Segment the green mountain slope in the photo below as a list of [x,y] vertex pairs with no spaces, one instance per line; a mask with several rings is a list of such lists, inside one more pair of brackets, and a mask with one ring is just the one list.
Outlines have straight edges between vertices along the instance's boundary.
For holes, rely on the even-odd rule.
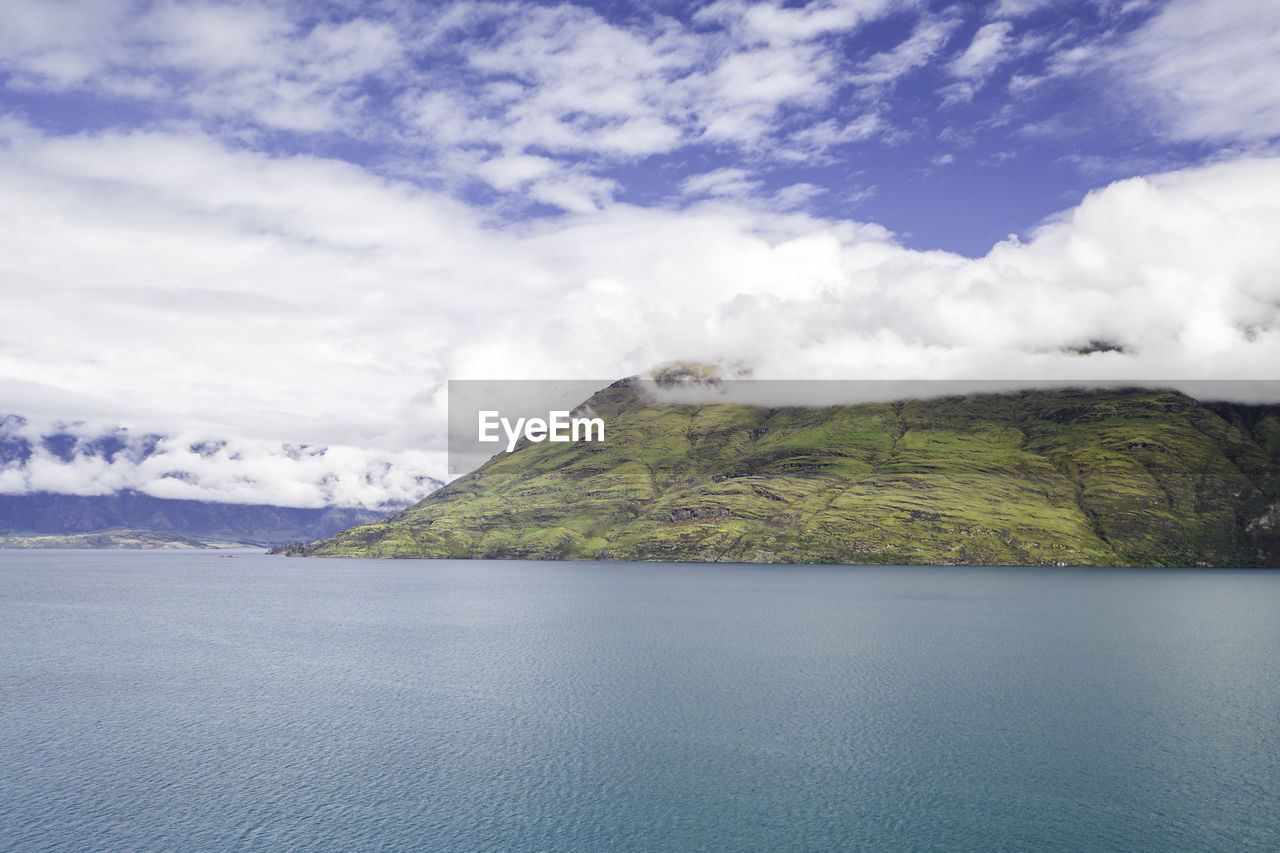
[[[87,496],[39,492],[0,496],[0,547],[18,547],[8,539],[35,536],[77,536],[83,534],[113,534],[122,531],[146,531],[162,540],[187,538],[207,542],[233,542],[257,545],[266,545],[331,535],[355,524],[368,523],[386,514],[362,509],[339,507],[303,508],[266,505],[231,504],[189,500],[156,498],[139,492],[126,490],[106,495]],[[6,460],[0,451],[0,468]],[[24,457],[18,453],[15,461],[21,462]],[[30,447],[18,449],[30,454]]]
[[623,379],[587,401],[608,423],[606,443],[525,443],[396,515],[284,553],[328,556],[1047,565],[1280,565],[1280,408],[1204,403],[1168,390],[1048,391],[820,408],[767,408],[733,405],[661,405],[644,398],[637,383]]
[[13,537],[0,537],[0,548],[33,549],[140,549],[188,550],[244,547],[242,543],[228,542],[211,542],[176,534],[146,530],[114,530],[94,533],[58,535],[37,535]]

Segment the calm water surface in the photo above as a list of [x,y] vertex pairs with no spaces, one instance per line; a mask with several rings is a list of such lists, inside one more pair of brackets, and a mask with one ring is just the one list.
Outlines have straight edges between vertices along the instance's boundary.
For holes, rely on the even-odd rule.
[[213,553],[0,551],[0,850],[45,850],[1203,850],[1280,849],[1280,572],[619,564],[285,559],[244,551],[233,561]]

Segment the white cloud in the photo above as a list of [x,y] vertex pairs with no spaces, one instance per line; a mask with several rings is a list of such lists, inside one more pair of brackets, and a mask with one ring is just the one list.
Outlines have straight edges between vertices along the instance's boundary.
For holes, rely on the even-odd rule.
[[78,0],[12,0],[5,5],[4,26],[0,28],[0,55],[3,66],[17,77],[16,84],[24,88],[34,86],[66,87],[79,85],[102,71],[105,66],[122,52],[110,35],[127,26],[131,9],[127,0],[103,0],[94,7],[93,14]]
[[[30,464],[0,469],[0,491],[52,488],[87,493],[134,487],[158,495],[310,505],[411,499],[444,470],[443,387],[447,377],[621,377],[676,358],[750,363],[759,377],[1141,377],[1262,375],[1280,359],[1279,163],[1261,158],[1125,181],[1099,190],[1023,244],[1011,239],[980,259],[904,249],[878,225],[820,220],[796,210],[828,190],[779,168],[836,164],[836,146],[902,138],[911,120],[886,94],[921,69],[947,103],[967,101],[1008,62],[1011,92],[1030,98],[1067,78],[1107,70],[1139,104],[1155,104],[1168,138],[1261,147],[1280,132],[1280,14],[1272,3],[1168,2],[1128,36],[1118,24],[1141,8],[1102,1],[1097,29],[1070,25],[1054,37],[1022,31],[1044,0],[999,0],[968,44],[949,44],[966,11],[872,0],[716,1],[685,22],[646,11],[610,20],[588,7],[504,2],[317,6],[239,2],[9,0],[0,33],[3,85],[30,98],[66,92],[112,109],[116,97],[155,119],[140,129],[54,136],[0,115],[0,398],[41,430],[71,419],[86,436],[122,427],[166,436],[154,455],[109,461],[85,452],[68,461],[39,450]],[[328,157],[275,153],[306,133],[317,149],[358,138],[461,197],[479,188],[500,215],[529,202],[559,208],[562,216],[511,224],[419,185]],[[641,164],[656,182],[701,163],[668,208],[624,205],[620,175]],[[856,38],[868,21],[893,16],[911,35],[869,58]],[[1073,117],[1059,111],[1022,124],[1012,140],[1061,135]],[[874,191],[851,182],[833,202],[851,207]],[[1089,341],[1115,342],[1124,352],[1075,355]],[[645,158],[678,152],[692,156],[649,169]],[[1129,159],[1130,173],[1157,169],[1158,159]],[[984,128],[1019,119],[1006,104]],[[1045,48],[1044,64],[1012,64]],[[1079,152],[1073,162],[1098,165],[1097,153]],[[866,174],[847,156],[849,181]]]
[[403,69],[404,56],[398,35],[387,22],[358,19],[342,22],[302,22],[289,18],[282,8],[265,5],[201,2],[162,2],[137,15],[131,4],[90,0],[50,3],[17,0],[6,11],[7,36],[0,36],[0,66],[13,73],[18,87],[41,90],[77,89],[183,105],[200,117],[248,121],[272,128],[303,131],[333,130],[350,125],[348,119],[361,111],[365,81],[396,74]]
[[[1002,244],[980,259],[903,249],[880,227],[779,213],[721,197],[679,211],[614,204],[595,213],[505,229],[489,227],[461,204],[336,161],[231,150],[203,136],[156,132],[49,138],[10,120],[0,150],[0,273],[6,309],[0,316],[0,376],[9,408],[28,417],[123,425],[173,438],[166,462],[132,471],[86,461],[70,468],[42,463],[13,489],[58,484],[86,489],[122,483],[228,500],[317,501],[324,494],[359,503],[377,492],[409,494],[418,475],[443,476],[443,389],[446,378],[612,378],[682,358],[747,362],[763,377],[1265,377],[1280,360],[1280,244],[1280,159],[1249,159],[1113,184],[1023,242]],[[747,174],[714,172],[691,181],[690,190],[712,193],[751,183]],[[183,445],[220,439],[242,458],[190,458]],[[1094,340],[1114,341],[1126,351],[1082,357],[1070,350]],[[324,456],[289,458],[287,442],[330,447]]]
[[683,195],[692,198],[711,198],[731,200],[745,207],[776,211],[790,211],[827,192],[826,188],[805,182],[783,186],[771,194],[764,191],[764,181],[755,179],[749,171],[732,167],[728,167],[690,176],[683,181],[680,188]]
[[533,155],[519,154],[487,160],[475,168],[475,172],[492,186],[500,190],[510,190],[527,184],[550,173],[558,170],[558,164],[549,158]]
[[740,0],[721,0],[698,12],[696,17],[702,20],[718,20],[736,28],[748,39],[756,39],[775,44],[806,41],[829,33],[853,30],[866,21],[874,19],[890,11],[892,4],[886,0],[821,0],[801,6],[784,7],[780,2],[747,3]]
[[1012,24],[1007,21],[997,21],[983,25],[976,33],[972,41],[963,53],[950,63],[949,68],[950,73],[957,77],[970,80],[983,80],[992,73],[1002,60],[1008,45]]
[[811,39],[828,31],[850,29],[887,8],[884,3],[817,4],[799,9],[732,3],[721,3],[703,10],[696,18],[716,23],[724,29],[696,32],[659,17],[652,25],[623,29],[590,10],[570,6],[528,9],[501,19],[496,38],[466,55],[470,67],[503,80],[500,84],[479,90],[484,97],[465,105],[459,98],[432,91],[418,94],[419,124],[442,142],[498,146],[505,152],[549,151],[561,155],[589,153],[619,160],[669,151],[703,139],[754,148],[778,131],[778,116],[785,107],[823,105],[833,97],[839,82],[839,52]]
[[1119,75],[1139,104],[1156,106],[1168,136],[1178,140],[1259,142],[1280,137],[1280,42],[1280,6],[1270,0],[1234,0],[1228,4],[1198,0],[1172,0],[1118,47],[1104,54],[1105,63]]
[[829,192],[826,188],[811,183],[803,182],[783,187],[774,194],[771,206],[778,210],[791,210],[800,207],[807,202]]
[[[62,423],[52,420],[28,419],[21,423],[0,422],[0,439],[26,441],[31,457],[0,466],[0,494],[20,494],[39,491],[84,495],[104,495],[128,489],[163,498],[293,506],[363,506],[374,509],[417,501],[439,484],[418,473],[429,468],[440,468],[444,460],[440,454],[409,449],[396,452],[379,452],[348,446],[309,447],[242,438],[225,439],[189,429],[165,436],[132,434],[109,422]],[[46,436],[71,434],[77,438],[66,454],[54,454],[41,440]],[[106,436],[124,442],[124,448],[110,455],[94,444]]]
[[1043,8],[1053,5],[1056,0],[1000,0],[989,14],[998,18],[1017,18],[1026,16]]
[[533,182],[527,191],[530,198],[572,213],[589,213],[602,209],[610,204],[616,186],[613,181],[595,177],[585,174],[569,172]]
[[503,88],[480,90],[491,98],[475,103],[469,121],[462,126],[463,141],[496,145],[511,153],[535,148],[560,152],[590,151],[624,157],[670,150],[682,135],[680,87],[670,85],[701,57],[697,44],[686,34],[668,24],[646,31],[629,31],[613,25],[589,10],[563,5],[555,8],[527,8],[501,18],[497,38],[468,52],[467,61],[472,68],[500,79],[520,81],[521,89]]
[[830,94],[829,76],[832,69],[830,59],[817,49],[806,50],[761,48],[734,54],[719,64],[713,74],[714,84],[718,95],[730,104],[757,104],[773,107],[790,102],[811,103],[822,101]]
[[787,142],[791,150],[783,152],[784,156],[791,156],[792,151],[796,152],[797,158],[807,158],[824,151],[831,146],[863,141],[885,130],[884,122],[878,114],[866,113],[849,121],[841,122],[831,119],[813,125],[788,135]]
[[890,50],[877,54],[861,64],[851,79],[859,84],[878,86],[892,84],[902,77],[926,65],[946,44],[959,22],[958,18],[949,15],[939,16],[924,16],[908,38]]
[[691,176],[682,182],[681,189],[686,195],[697,196],[746,197],[756,192],[762,186],[761,182],[750,177],[750,173],[740,168],[727,167],[709,172]]
[[[1016,58],[1032,52],[1042,46],[1043,38],[1035,34],[1026,34],[1019,38],[1011,38],[1013,24],[1005,19],[985,24],[977,31],[968,47],[948,64],[947,71],[957,81],[939,90],[943,97],[943,106],[969,102],[998,68]],[[1029,76],[1015,76],[1009,87],[1011,93],[1025,92],[1034,85]]]
[[[10,88],[127,99],[154,111],[152,128],[180,120],[229,139],[260,140],[282,131],[326,138],[330,133],[397,149],[394,155],[459,191],[478,179],[514,200],[531,199],[577,212],[609,204],[615,167],[701,144],[760,157],[795,157],[788,135],[825,121],[850,72],[847,43],[866,22],[904,9],[882,0],[820,0],[802,5],[727,0],[704,8],[687,23],[650,11],[611,21],[587,6],[459,2],[440,8],[390,4],[337,7],[208,0],[163,0],[145,8],[110,0],[15,0],[0,39],[0,67]],[[873,59],[855,80],[881,83],[920,64],[939,31],[931,17],[894,54]],[[556,164],[534,180],[512,171],[531,157]]]

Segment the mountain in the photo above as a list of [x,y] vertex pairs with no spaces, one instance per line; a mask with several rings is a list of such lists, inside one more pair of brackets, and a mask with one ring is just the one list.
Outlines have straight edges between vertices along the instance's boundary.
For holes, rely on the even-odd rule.
[[[43,535],[67,536],[84,534],[148,532],[159,537],[150,539],[131,538],[136,547],[157,547],[152,542],[187,540],[269,545],[326,537],[349,527],[377,520],[383,513],[356,508],[302,508],[265,505],[234,504],[157,498],[138,492],[126,491],[104,496],[81,496],[42,492],[20,495],[0,495],[0,537]],[[17,547],[11,541],[0,547]]]
[[115,530],[106,532],[58,535],[33,535],[13,537],[0,537],[0,548],[25,549],[149,549],[184,550],[237,547],[243,543],[224,543],[208,542],[179,535],[136,530]]
[[[271,505],[156,498],[136,489],[123,489],[110,494],[90,496],[44,491],[0,494],[0,547],[63,547],[51,544],[64,537],[68,547],[86,547],[83,543],[97,543],[91,547],[181,547],[231,543],[269,545],[322,538],[358,524],[374,521],[398,506],[379,511],[339,507],[300,508]],[[0,476],[9,488],[26,489],[28,481],[55,482],[69,491],[97,479],[89,474],[119,468],[136,473],[137,467],[161,462],[169,452],[178,458],[160,468],[160,480],[171,478],[198,484],[184,457],[240,459],[222,440],[180,444],[161,434],[108,426],[88,427],[84,422],[33,423],[17,413],[0,413]],[[281,445],[286,456],[322,456],[327,448],[302,445]],[[31,473],[38,465],[44,473],[40,478]],[[423,486],[439,484],[420,477]]]
[[398,514],[283,553],[324,556],[1036,565],[1280,566],[1280,407],[1200,402],[1180,392],[1147,389],[1036,391],[818,408],[658,404],[633,380],[620,380],[586,402],[607,424],[607,442],[523,443]]

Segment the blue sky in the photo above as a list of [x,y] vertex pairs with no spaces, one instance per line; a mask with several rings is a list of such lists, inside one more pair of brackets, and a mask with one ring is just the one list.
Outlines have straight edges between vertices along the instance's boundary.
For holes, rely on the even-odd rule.
[[[444,477],[444,387],[449,378],[586,378],[630,375],[679,358],[746,367],[762,378],[1273,378],[1280,350],[1280,4],[1266,0],[1001,0],[980,4],[847,0],[612,3],[7,0],[0,39],[0,391],[26,440],[59,430],[84,436],[82,450],[0,465],[0,492],[140,489],[156,495],[311,505],[413,499],[427,477]],[[91,437],[121,431],[170,437],[142,465],[100,458]]]
[[[1236,90],[1204,75],[1251,75],[1274,69],[1274,17],[1263,3],[1202,4],[1107,0],[1073,3],[1002,0],[986,4],[854,2],[762,3],[722,0],[706,3],[217,4],[169,3],[18,4],[4,74],[6,110],[54,134],[191,124],[229,143],[276,154],[313,153],[447,192],[505,222],[621,203],[678,208],[706,197],[726,197],[838,219],[879,222],[912,248],[949,250],[974,257],[1116,179],[1199,164],[1226,149],[1270,144],[1275,106],[1260,111]],[[1201,56],[1216,35],[1228,49],[1238,31],[1250,37],[1260,15],[1273,32],[1258,45],[1265,67],[1255,70]]]

